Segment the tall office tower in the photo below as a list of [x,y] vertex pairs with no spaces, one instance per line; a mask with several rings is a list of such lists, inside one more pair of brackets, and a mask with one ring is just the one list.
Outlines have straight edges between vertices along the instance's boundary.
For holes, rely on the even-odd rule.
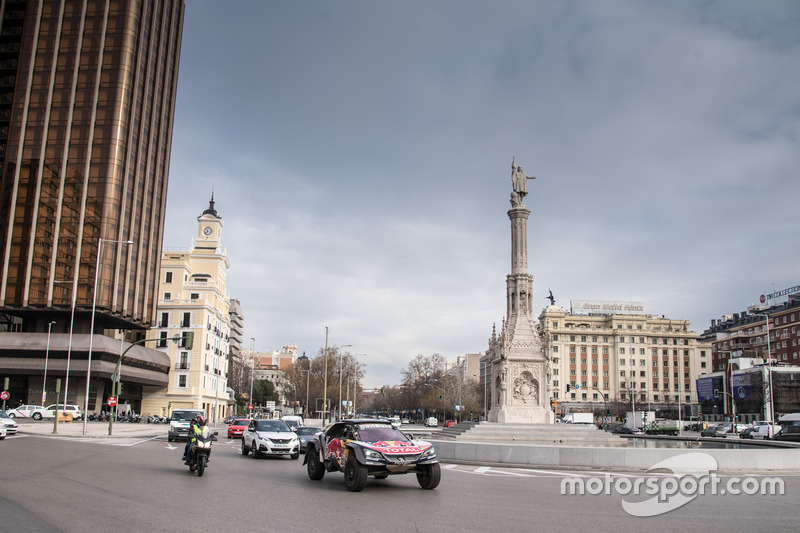
[[[184,9],[184,0],[0,0],[0,331],[26,333],[68,332],[87,335],[92,323],[96,334],[112,329],[145,329],[154,322]],[[80,341],[55,337],[49,348],[58,354],[62,342],[73,358]]]

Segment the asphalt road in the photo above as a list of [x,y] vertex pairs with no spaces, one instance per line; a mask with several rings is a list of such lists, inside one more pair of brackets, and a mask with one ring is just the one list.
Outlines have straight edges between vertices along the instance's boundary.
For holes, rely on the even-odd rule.
[[[414,475],[390,476],[387,480],[370,480],[362,493],[347,493],[341,474],[329,473],[319,483],[308,479],[301,459],[242,457],[239,442],[223,438],[214,445],[211,462],[203,478],[190,473],[180,460],[184,443],[166,443],[166,438],[87,440],[57,437],[13,436],[0,441],[0,530],[40,532],[62,531],[169,532],[197,531],[270,532],[318,531],[333,532],[417,531],[422,532],[525,531],[628,531],[641,528],[649,532],[688,530],[719,531],[798,531],[797,507],[800,475],[781,476],[785,494],[776,496],[714,495],[696,496],[677,509],[647,518],[633,516],[623,508],[624,501],[645,501],[612,491],[608,494],[561,495],[563,479],[603,479],[605,473],[549,471],[444,464],[441,486],[431,492],[420,489]],[[609,480],[636,480],[639,476],[613,474]]]

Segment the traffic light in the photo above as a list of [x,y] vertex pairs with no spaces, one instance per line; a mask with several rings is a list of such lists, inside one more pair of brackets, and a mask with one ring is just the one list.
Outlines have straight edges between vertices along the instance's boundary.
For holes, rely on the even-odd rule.
[[572,385],[568,384],[566,386],[566,391],[569,392],[570,392],[571,388],[571,386]]
[[191,350],[193,346],[194,332],[190,331],[185,333],[184,338],[184,348]]

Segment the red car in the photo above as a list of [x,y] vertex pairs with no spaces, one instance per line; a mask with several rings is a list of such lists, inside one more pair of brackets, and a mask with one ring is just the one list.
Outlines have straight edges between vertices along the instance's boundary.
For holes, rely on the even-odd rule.
[[251,421],[250,419],[234,419],[229,426],[227,431],[227,435],[229,439],[234,438],[241,438],[245,429],[246,429]]
[[455,421],[453,420],[446,420],[444,423],[443,427],[451,427],[455,426]]

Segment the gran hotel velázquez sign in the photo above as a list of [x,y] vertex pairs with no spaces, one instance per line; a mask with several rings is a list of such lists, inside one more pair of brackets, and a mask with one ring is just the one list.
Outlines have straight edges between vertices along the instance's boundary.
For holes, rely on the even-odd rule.
[[596,300],[571,300],[570,303],[572,314],[646,314],[645,304],[641,302],[598,301]]

